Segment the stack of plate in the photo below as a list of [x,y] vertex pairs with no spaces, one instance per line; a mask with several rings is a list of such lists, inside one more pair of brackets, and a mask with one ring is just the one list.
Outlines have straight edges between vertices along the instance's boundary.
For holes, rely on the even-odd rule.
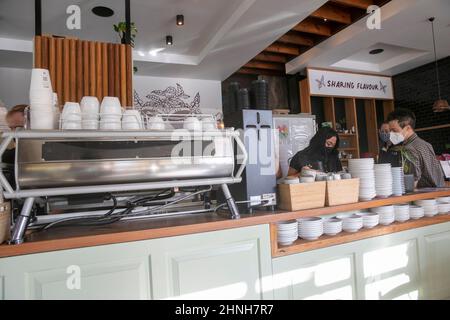
[[349,171],[353,178],[360,178],[360,192],[359,196],[361,201],[367,201],[371,200],[376,197],[375,179],[374,166],[374,158],[367,158],[363,159],[349,159]]
[[394,206],[382,206],[384,207],[380,207],[371,209],[371,211],[379,214],[379,223],[382,225],[388,225],[392,224],[395,220],[395,211]]
[[375,184],[377,196],[381,198],[385,198],[390,197],[393,193],[393,182],[391,168],[391,164],[376,164],[375,167]]
[[363,227],[367,229],[371,229],[375,227],[379,224],[379,214],[374,212],[365,212],[358,214],[361,215],[363,218]]
[[422,207],[414,205],[412,205],[409,207],[410,217],[411,219],[416,220],[420,219],[424,217],[424,210]]
[[419,200],[415,201],[415,205],[420,206],[424,209],[424,213],[426,217],[433,217],[437,215],[438,214],[438,210],[437,201],[434,199],[431,199],[427,200]]
[[333,236],[338,234],[342,232],[343,226],[343,222],[341,219],[335,218],[330,218],[325,220],[324,221],[324,233],[329,236]]
[[439,203],[439,201],[437,205],[438,207],[438,211],[440,215],[443,215],[450,214],[450,203]]
[[361,215],[355,214],[351,214],[353,215],[340,215],[336,217],[343,220],[343,230],[350,233],[354,233],[358,231],[363,228],[363,218]]
[[252,107],[256,109],[269,109],[269,92],[268,83],[266,80],[260,79],[262,80],[258,80],[252,81],[251,85]]
[[307,218],[297,219],[298,223],[299,237],[306,240],[311,241],[316,240],[321,236],[323,235],[324,231],[323,221],[321,218],[317,217],[313,217],[311,218]]
[[436,199],[438,203],[450,203],[450,197],[440,197],[442,198],[438,198]]
[[396,168],[392,168],[392,173],[393,191],[393,195],[398,196],[405,194],[405,188],[404,177],[403,168],[401,167],[394,167]]
[[291,220],[293,221],[281,222],[277,224],[278,233],[278,243],[281,245],[290,245],[295,242],[298,238],[298,225],[296,220]]
[[410,218],[409,208],[409,204],[400,204],[394,206],[395,216],[395,221],[400,222],[405,222],[409,220]]

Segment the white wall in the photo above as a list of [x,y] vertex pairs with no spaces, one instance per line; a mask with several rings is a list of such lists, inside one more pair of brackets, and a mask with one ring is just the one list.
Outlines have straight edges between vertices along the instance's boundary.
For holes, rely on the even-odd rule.
[[16,105],[21,104],[29,104],[29,89],[31,73],[31,69],[5,68],[0,68],[0,100],[5,104],[8,109]]
[[133,81],[134,89],[144,103],[148,103],[151,101],[146,96],[155,90],[159,90],[163,91],[169,87],[173,87],[176,88],[178,83],[183,89],[185,94],[189,96],[189,98],[182,98],[181,100],[189,105],[192,103],[197,93],[199,93],[200,99],[200,113],[215,114],[222,111],[222,105],[221,82],[219,81],[202,80],[194,79],[172,78],[141,76],[134,76]]

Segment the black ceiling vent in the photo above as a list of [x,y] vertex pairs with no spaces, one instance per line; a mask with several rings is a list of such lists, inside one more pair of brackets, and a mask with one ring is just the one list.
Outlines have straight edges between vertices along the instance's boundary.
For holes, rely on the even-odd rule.
[[95,15],[102,17],[110,17],[114,15],[114,11],[110,8],[102,6],[97,6],[93,8],[92,11]]
[[384,49],[376,49],[372,50],[369,52],[371,55],[375,55],[380,54],[384,52]]

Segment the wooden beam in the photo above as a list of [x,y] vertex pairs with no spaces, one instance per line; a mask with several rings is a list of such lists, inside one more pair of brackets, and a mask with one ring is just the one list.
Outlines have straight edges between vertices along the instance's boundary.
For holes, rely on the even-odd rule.
[[253,60],[260,61],[268,62],[281,63],[285,64],[287,62],[287,58],[285,56],[281,55],[265,53],[261,53],[257,55]]
[[284,72],[272,70],[263,69],[249,68],[242,67],[242,68],[237,71],[238,74],[242,74],[259,75],[278,76],[284,76],[285,74]]
[[311,16],[316,18],[323,19],[327,19],[327,20],[349,25],[352,23],[351,14],[347,11],[342,8],[335,6],[330,3],[327,3],[311,14]]
[[325,23],[321,23],[315,19],[308,18],[301,22],[292,29],[294,31],[307,33],[314,34],[322,36],[330,37],[332,34],[331,27]]
[[295,47],[289,46],[284,45],[279,43],[275,43],[273,44],[264,50],[264,51],[274,53],[280,53],[289,55],[296,56],[300,55],[300,49]]
[[308,37],[299,34],[289,33],[282,36],[282,37],[278,39],[279,42],[297,45],[300,46],[305,46],[310,47],[314,46],[314,40]]
[[265,62],[253,61],[253,60],[244,65],[244,69],[245,68],[264,69],[280,71],[285,71],[285,67],[284,64],[273,63]]
[[370,6],[374,4],[374,1],[372,0],[331,0],[332,2],[340,4],[346,6],[361,9],[365,10]]

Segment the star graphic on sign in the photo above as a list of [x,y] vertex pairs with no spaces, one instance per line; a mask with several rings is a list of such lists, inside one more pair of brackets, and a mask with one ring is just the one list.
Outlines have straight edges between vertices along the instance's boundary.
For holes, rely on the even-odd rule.
[[387,85],[383,85],[383,84],[380,80],[380,90],[382,90],[385,94],[386,92]]
[[323,87],[325,87],[326,86],[324,77],[323,75],[319,81],[318,79],[314,80],[318,83],[319,90]]

